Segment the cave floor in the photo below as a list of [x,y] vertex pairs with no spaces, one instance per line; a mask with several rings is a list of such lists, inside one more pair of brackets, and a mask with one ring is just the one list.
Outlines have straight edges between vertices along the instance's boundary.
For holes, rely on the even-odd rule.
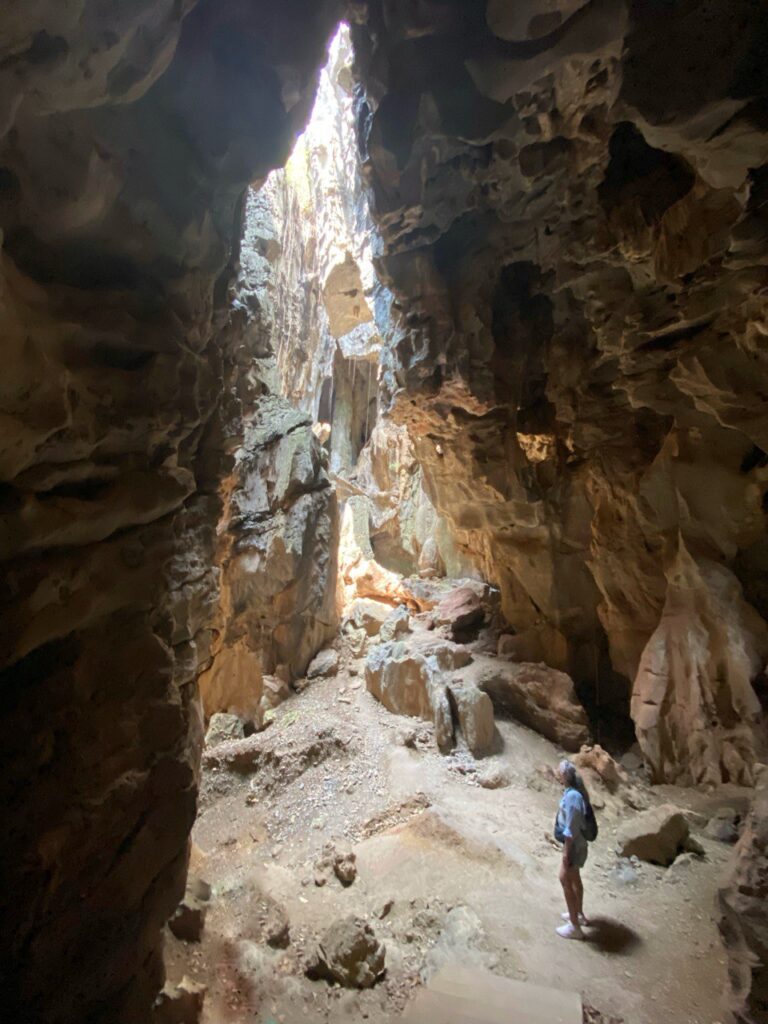
[[[348,666],[336,678],[317,682],[278,708],[272,725],[257,740],[265,754],[261,769],[251,774],[209,768],[204,772],[191,868],[214,888],[201,943],[184,943],[168,934],[166,952],[169,979],[178,980],[185,974],[208,985],[202,1023],[247,1022],[290,1024],[298,1020],[391,1022],[397,1020],[423,974],[453,961],[483,967],[501,975],[577,991],[601,1014],[588,1019],[641,1024],[712,1024],[725,1020],[720,1009],[727,968],[715,925],[714,893],[731,848],[694,832],[706,851],[703,858],[684,857],[667,870],[644,863],[631,870],[614,852],[615,831],[633,811],[621,797],[593,789],[601,830],[584,870],[585,910],[594,920],[587,943],[565,942],[554,933],[564,904],[558,882],[559,851],[548,838],[560,791],[547,771],[560,757],[555,745],[512,721],[500,721],[499,753],[478,763],[461,750],[445,758],[436,753],[425,725],[414,748],[403,744],[405,733],[414,721],[389,714],[366,691],[361,674],[351,675]],[[371,990],[353,991],[304,977],[304,964],[324,929],[349,913],[365,918],[386,946],[387,976]],[[635,778],[645,802],[670,803],[701,812],[745,801],[745,793],[729,786],[708,794],[670,787],[649,788]],[[358,874],[347,889],[335,877],[318,887],[314,867],[327,842],[356,853]],[[286,948],[272,948],[264,939],[276,917],[290,922],[290,940]],[[503,767],[511,784],[488,790],[477,784],[477,769]]]

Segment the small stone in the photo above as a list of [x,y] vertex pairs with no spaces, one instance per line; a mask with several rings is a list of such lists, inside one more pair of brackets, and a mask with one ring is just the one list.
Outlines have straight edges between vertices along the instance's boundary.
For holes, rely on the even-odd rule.
[[244,722],[237,715],[220,712],[216,712],[211,716],[205,738],[205,744],[208,748],[222,743],[245,738]]
[[306,972],[310,978],[324,978],[349,988],[370,988],[383,976],[385,968],[385,947],[376,937],[371,926],[359,917],[351,916],[334,923],[323,935],[314,958],[307,967]]
[[311,680],[313,679],[330,677],[336,675],[339,665],[339,658],[338,653],[334,650],[329,648],[318,653],[310,664],[307,670],[307,678]]
[[380,906],[376,912],[376,916],[381,920],[387,917],[394,905],[394,899],[388,899]]
[[481,769],[477,774],[477,780],[480,786],[487,789],[497,789],[509,786],[510,782],[508,774],[501,767],[488,765]]
[[354,882],[357,875],[356,860],[355,854],[351,852],[343,854],[339,854],[334,858],[333,869],[335,874],[339,881],[346,887],[350,885]]

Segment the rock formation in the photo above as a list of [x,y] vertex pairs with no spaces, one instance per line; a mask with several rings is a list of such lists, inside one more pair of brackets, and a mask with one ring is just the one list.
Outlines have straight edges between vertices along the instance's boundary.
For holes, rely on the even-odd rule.
[[218,491],[242,434],[235,374],[239,374],[237,317],[228,323],[228,296],[244,187],[284,161],[294,136],[306,119],[325,43],[337,14],[329,4],[291,0],[280,7],[234,0],[108,6],[88,0],[77,4],[5,5],[0,13],[0,303],[5,351],[0,446],[3,497],[2,798],[6,827],[1,853],[3,1012],[11,1019],[48,1023],[145,1021],[162,981],[159,932],[183,894],[202,731],[194,681],[209,659],[217,595],[213,534],[222,509]]
[[271,188],[248,191],[240,263],[234,305],[242,324],[238,361],[243,370],[237,382],[243,438],[234,456],[232,468],[221,486],[225,506],[217,529],[219,541],[215,559],[220,567],[220,602],[210,668],[201,675],[200,686],[206,716],[225,709],[260,723],[271,701],[264,693],[264,678],[276,676],[285,684],[303,675],[314,654],[336,634],[336,586],[339,521],[336,497],[327,473],[328,457],[313,432],[311,418],[282,398],[274,349],[279,332],[277,279],[287,228]]
[[728,879],[718,893],[721,933],[729,956],[730,1004],[739,1022],[760,1024],[765,1021],[768,1004],[768,923],[765,912],[768,895],[768,773],[764,773],[758,785],[749,817],[736,849]]
[[[701,638],[701,612],[694,612],[671,646],[662,642],[674,565],[682,546],[698,565],[716,564],[731,581],[732,600],[766,617],[766,423],[765,214],[768,137],[762,117],[766,95],[760,67],[768,42],[754,3],[529,3],[445,4],[429,6],[370,4],[352,34],[365,92],[359,123],[373,215],[383,242],[377,270],[392,295],[392,342],[383,354],[384,389],[391,397],[390,417],[408,428],[430,497],[460,546],[477,554],[483,574],[501,587],[504,614],[515,630],[557,655],[602,723],[628,719],[630,690],[644,655],[634,711],[656,779],[748,779],[755,754],[750,739],[756,705],[748,690],[760,670],[753,612],[738,612],[727,669],[721,670],[722,637]],[[649,662],[670,681],[660,723],[648,733],[644,700]],[[711,601],[706,569],[695,584],[697,606]],[[702,713],[684,707],[688,685],[699,690]],[[685,682],[676,662],[695,662],[696,683]],[[714,700],[712,736],[699,733]]]
[[[657,781],[751,782],[761,751],[756,684],[765,667],[768,606],[767,231],[766,20],[756,0],[524,0],[520,3],[210,0],[129,4],[6,4],[0,15],[0,303],[6,357],[0,390],[3,590],[2,802],[9,825],[0,852],[6,1016],[46,1024],[143,1022],[161,985],[160,930],[182,897],[203,724],[195,686],[202,673],[207,705],[254,714],[299,672],[334,630],[335,483],[354,550],[342,573],[342,594],[423,609],[416,574],[480,575],[501,589],[511,679],[541,655],[570,681],[597,724],[626,726],[631,709],[646,758]],[[327,40],[343,12],[349,19],[357,64],[320,85],[338,91],[358,133],[304,154],[341,163],[369,187],[371,206],[303,190],[320,164],[274,185],[269,209],[244,195],[285,159],[309,112]],[[733,991],[743,1017],[762,1004],[765,951],[748,894],[728,898],[729,934],[745,944]],[[759,890],[765,808],[758,800],[737,869]],[[535,689],[536,714],[549,712],[551,676]],[[315,245],[301,235],[302,214],[311,211]]]

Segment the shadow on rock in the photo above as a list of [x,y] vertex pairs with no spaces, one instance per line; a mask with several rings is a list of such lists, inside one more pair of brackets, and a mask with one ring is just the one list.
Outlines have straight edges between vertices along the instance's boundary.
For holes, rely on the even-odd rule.
[[596,947],[602,952],[615,955],[625,955],[637,948],[643,942],[639,935],[627,926],[613,919],[603,917],[591,918],[588,933],[588,937],[590,944]]

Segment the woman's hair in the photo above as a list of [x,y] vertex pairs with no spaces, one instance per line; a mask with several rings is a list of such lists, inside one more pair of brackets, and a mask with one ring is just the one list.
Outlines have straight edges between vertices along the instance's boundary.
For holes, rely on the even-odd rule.
[[558,769],[567,787],[576,789],[584,798],[589,799],[586,787],[581,776],[576,767],[570,760],[565,759],[560,762]]

